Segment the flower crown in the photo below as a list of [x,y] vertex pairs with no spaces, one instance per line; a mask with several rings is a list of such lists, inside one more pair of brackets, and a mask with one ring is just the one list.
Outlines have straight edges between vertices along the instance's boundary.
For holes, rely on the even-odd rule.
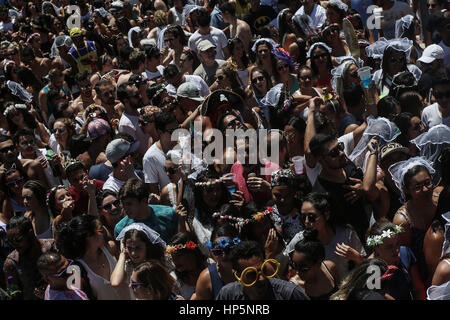
[[354,17],[360,17],[360,14],[358,13],[354,13],[356,14],[350,14],[345,17],[345,19],[348,19]]
[[63,166],[65,171],[71,166],[79,163],[83,164],[82,163],[79,159],[71,159],[73,158],[69,159],[65,162]]
[[339,26],[337,23],[332,23],[328,25],[323,28],[323,29],[319,32],[323,35],[324,32],[334,26],[340,27]]
[[223,215],[222,216],[220,212],[217,212],[213,213],[212,217],[214,218],[218,218],[222,219],[229,220],[232,222],[236,223],[241,227],[253,221],[260,221],[267,215],[271,215],[273,211],[272,207],[268,206],[267,209],[261,212],[258,212],[255,214],[249,219],[244,219],[244,218],[227,215]]
[[185,244],[167,245],[166,247],[166,251],[168,254],[172,254],[179,250],[186,249],[190,250],[194,250],[200,246],[192,241],[190,241]]
[[377,235],[368,237],[366,242],[367,246],[372,247],[382,244],[383,244],[383,240],[386,238],[391,238],[391,236],[395,235],[404,231],[403,227],[399,225],[395,225],[392,230],[390,229],[383,231],[381,235]]
[[230,240],[226,238],[222,238],[216,242],[212,243],[211,241],[207,241],[206,244],[209,249],[213,249],[215,245],[219,245],[220,248],[225,249],[230,249],[241,242],[241,241],[238,237],[234,237],[230,242]]
[[64,185],[59,185],[57,186],[56,186],[50,189],[50,190],[47,194],[46,199],[46,203],[48,206],[50,198],[52,194],[53,193],[60,189],[64,189],[68,190],[67,189]]

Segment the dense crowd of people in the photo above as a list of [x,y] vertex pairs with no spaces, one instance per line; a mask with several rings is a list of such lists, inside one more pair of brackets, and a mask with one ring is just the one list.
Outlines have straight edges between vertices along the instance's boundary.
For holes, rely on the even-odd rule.
[[120,1],[98,0],[0,0],[0,300],[450,300],[450,14],[447,0],[126,0]]

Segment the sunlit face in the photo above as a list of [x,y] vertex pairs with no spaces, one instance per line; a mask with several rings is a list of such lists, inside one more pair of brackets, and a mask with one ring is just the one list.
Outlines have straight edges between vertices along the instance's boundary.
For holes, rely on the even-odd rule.
[[268,91],[266,78],[264,76],[261,72],[257,71],[256,71],[252,73],[251,77],[251,81],[254,87],[256,87],[261,94],[265,94]]
[[107,195],[103,200],[101,204],[102,207],[99,210],[101,215],[104,217],[105,223],[108,227],[114,228],[117,223],[123,218],[121,206],[120,208],[120,202],[116,197],[112,195]]
[[326,222],[326,217],[318,210],[315,207],[311,202],[306,201],[302,203],[301,211],[302,219],[303,220],[306,227],[313,227],[320,231],[324,230]]
[[58,143],[61,143],[66,142],[69,134],[67,128],[64,123],[58,121],[54,123],[54,134],[55,138]]
[[125,245],[125,251],[132,261],[134,265],[137,265],[145,261],[147,257],[146,256],[147,250],[145,242],[142,241],[137,239],[133,240],[131,239],[127,239]]
[[427,171],[422,170],[413,177],[410,182],[408,187],[406,185],[407,193],[414,199],[422,200],[431,199],[433,191],[433,183],[431,178]]
[[259,44],[256,49],[257,50],[257,54],[261,61],[263,61],[270,58],[270,50],[267,44]]
[[400,247],[398,237],[398,235],[394,235],[390,237],[392,238],[387,238],[387,237],[383,239],[383,244],[378,245],[374,247],[374,251],[376,256],[381,259],[385,261],[389,265],[397,265],[400,261],[400,257],[399,255],[400,251]]
[[312,71],[307,69],[303,69],[299,74],[299,84],[301,88],[308,88],[312,87],[312,79],[313,81]]
[[66,189],[62,188],[60,189],[58,189],[55,194],[55,206],[58,211],[60,211],[63,209],[63,205],[65,202],[72,201],[72,197],[71,195]]

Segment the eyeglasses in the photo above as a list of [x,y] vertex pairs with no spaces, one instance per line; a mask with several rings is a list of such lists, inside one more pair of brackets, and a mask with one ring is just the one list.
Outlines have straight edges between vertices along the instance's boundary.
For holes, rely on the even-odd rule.
[[294,262],[295,261],[290,261],[289,264],[291,267],[293,269],[300,273],[304,273],[308,271],[313,267],[311,266],[301,265]]
[[24,141],[20,143],[23,148],[24,146],[24,148],[28,146],[28,145],[33,146],[35,146],[35,142],[34,140],[30,140],[28,141]]
[[327,57],[328,55],[328,53],[324,53],[317,55],[313,56],[313,59],[318,59],[323,57]]
[[91,84],[88,84],[84,85],[80,85],[80,89],[83,90],[85,90],[90,88],[93,86]]
[[15,147],[16,146],[12,145],[11,146],[0,149],[0,152],[3,153],[8,153],[9,151],[13,152],[15,151]]
[[318,220],[321,216],[316,214],[301,214],[300,218],[302,219],[303,223],[307,222],[306,221],[306,218],[308,218],[308,221],[311,223],[313,223]]
[[139,282],[135,282],[132,280],[132,276],[130,276],[130,280],[129,282],[132,289],[135,290],[135,288],[139,287],[140,286],[145,286],[145,283]]
[[422,183],[416,184],[414,187],[415,192],[419,192],[423,190],[423,187],[426,187],[428,190],[432,188],[433,186],[433,181],[432,183],[431,179],[427,179]]
[[284,64],[277,67],[278,72],[279,71],[283,70],[288,68],[290,66],[288,64]]
[[56,128],[55,130],[54,128],[54,133],[57,133],[62,134],[66,132],[66,129],[64,128]]
[[263,82],[265,79],[265,77],[263,76],[260,76],[256,77],[252,79],[252,83],[255,84],[259,82]]
[[301,76],[299,77],[300,79],[305,81],[308,80],[312,80],[312,76],[310,75],[304,75],[306,76]]
[[24,179],[24,177],[19,177],[21,178],[12,181],[6,182],[5,185],[9,187],[16,186],[20,186]]
[[60,278],[64,276],[67,272],[68,267],[72,265],[73,264],[73,260],[69,259],[66,260],[69,262],[67,266],[60,272],[58,274],[54,274],[48,275],[48,277],[53,278]]
[[329,156],[333,158],[339,156],[340,152],[345,150],[345,146],[343,142],[339,142],[338,145],[329,152],[328,155]]
[[235,270],[234,274],[235,278],[245,287],[250,287],[254,285],[257,281],[261,274],[264,278],[273,278],[277,274],[279,270],[280,264],[277,260],[272,259],[268,259],[263,262],[260,269],[253,267],[249,267],[243,270],[239,278]]
[[106,209],[104,210],[110,211],[112,209],[112,205],[115,205],[113,206],[118,207],[120,203],[120,200],[117,199],[115,200],[100,206],[99,208],[102,209]]
[[220,75],[216,77],[218,79],[216,80],[223,81],[224,77],[223,75]]
[[437,99],[439,99],[450,98],[450,90],[446,92],[436,92],[438,91],[433,92],[434,97]]
[[260,49],[262,50],[258,50],[258,54],[261,54],[266,53],[270,50],[266,49]]

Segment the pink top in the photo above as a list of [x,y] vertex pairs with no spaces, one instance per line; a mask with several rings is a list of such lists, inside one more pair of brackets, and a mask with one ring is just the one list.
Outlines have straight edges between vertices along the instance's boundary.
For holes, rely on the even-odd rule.
[[[229,173],[235,173],[235,182],[238,190],[243,192],[245,201],[245,203],[252,201],[256,198],[264,200],[267,196],[263,193],[259,192],[250,192],[247,187],[246,183],[247,175],[244,176],[244,169],[241,163],[238,161],[234,163]],[[265,168],[271,170],[275,171],[272,162],[266,162]],[[265,177],[260,176],[259,172],[255,172],[257,177],[261,177],[270,182],[270,175]],[[270,200],[268,197],[266,200]]]

